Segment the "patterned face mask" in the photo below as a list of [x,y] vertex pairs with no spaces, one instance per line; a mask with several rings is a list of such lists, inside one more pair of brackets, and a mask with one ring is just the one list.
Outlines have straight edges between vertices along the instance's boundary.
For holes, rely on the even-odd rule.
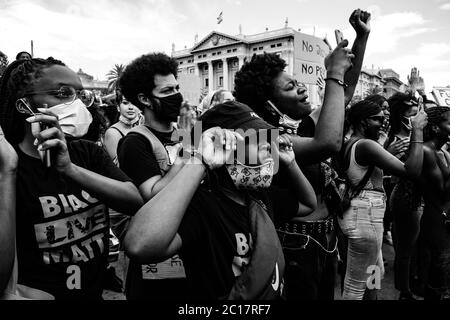
[[251,190],[266,189],[270,187],[273,179],[274,173],[274,160],[272,159],[260,166],[254,167],[244,165],[237,161],[234,165],[228,165],[227,170],[235,185],[239,189]]

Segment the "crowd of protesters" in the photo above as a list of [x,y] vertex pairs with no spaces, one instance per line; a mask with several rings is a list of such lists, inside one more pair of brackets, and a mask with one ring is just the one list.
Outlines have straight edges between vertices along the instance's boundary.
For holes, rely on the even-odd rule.
[[150,53],[137,58],[128,65],[117,83],[113,116],[91,92],[84,90],[77,74],[59,60],[33,58],[26,52],[19,53],[2,75],[0,89],[0,280],[0,295],[5,299],[101,299],[110,271],[111,237],[117,237],[124,252],[125,294],[128,300],[334,300],[338,269],[342,279],[342,298],[348,300],[376,300],[379,287],[369,285],[375,276],[384,276],[383,238],[395,248],[395,287],[399,292],[399,299],[412,300],[422,297],[437,300],[448,297],[444,253],[448,231],[446,227],[450,195],[450,108],[439,106],[414,92],[398,93],[390,97],[373,95],[351,105],[360,74],[370,33],[370,13],[357,9],[349,20],[357,35],[351,50],[345,39],[325,59],[326,74],[321,106],[313,112],[306,87],[285,71],[286,62],[275,54],[253,55],[236,74],[234,91],[211,91],[196,107],[184,101],[177,79],[177,61],[163,53]]

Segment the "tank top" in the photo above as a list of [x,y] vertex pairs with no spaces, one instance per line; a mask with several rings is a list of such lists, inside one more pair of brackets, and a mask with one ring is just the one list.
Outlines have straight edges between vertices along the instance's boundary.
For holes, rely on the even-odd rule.
[[[355,153],[356,147],[361,140],[359,140],[352,146],[350,158],[350,162],[349,167],[346,173],[349,180],[352,186],[356,187],[364,177],[368,170],[369,170],[369,166],[362,166],[357,163],[355,157]],[[384,192],[383,183],[383,170],[377,167],[375,167],[373,172],[366,185],[362,190],[368,190]]]

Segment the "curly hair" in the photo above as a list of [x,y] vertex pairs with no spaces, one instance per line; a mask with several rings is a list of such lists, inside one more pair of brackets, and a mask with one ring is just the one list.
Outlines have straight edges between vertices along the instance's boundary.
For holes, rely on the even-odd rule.
[[176,60],[163,53],[152,53],[150,54],[144,55],[136,59],[129,64],[120,78],[119,83],[122,94],[126,97],[126,99],[143,111],[144,107],[140,102],[137,96],[142,93],[150,97],[155,86],[154,79],[156,74],[164,76],[172,74],[177,78],[178,72],[178,64]]
[[236,73],[234,95],[238,101],[247,105],[255,111],[261,118],[268,120],[273,117],[265,107],[266,102],[273,98],[274,80],[287,66],[286,62],[276,54],[265,53],[262,55],[253,55],[251,61],[245,63],[241,69],[241,70]]
[[435,137],[436,133],[433,127],[438,125],[442,122],[446,120],[445,116],[449,111],[450,113],[450,107],[431,107],[426,110],[426,111],[428,118],[428,123],[426,127],[424,129],[424,141],[428,141],[433,139]]
[[6,139],[13,144],[17,144],[23,141],[24,135],[24,122],[27,116],[18,112],[16,108],[16,103],[18,99],[23,98],[25,93],[33,86],[37,79],[42,78],[42,70],[55,65],[66,66],[63,62],[50,57],[46,59],[17,60],[10,64],[5,71],[1,79],[0,90],[0,124],[5,134]]

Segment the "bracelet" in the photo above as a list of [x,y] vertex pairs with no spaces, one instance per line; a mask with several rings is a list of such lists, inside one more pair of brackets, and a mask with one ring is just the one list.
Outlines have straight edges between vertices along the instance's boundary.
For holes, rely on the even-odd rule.
[[348,85],[344,82],[336,78],[329,77],[325,79],[325,81],[330,80],[332,80],[336,82],[340,85],[344,87],[344,88],[348,88]]
[[424,141],[410,141],[410,143],[424,143]]

